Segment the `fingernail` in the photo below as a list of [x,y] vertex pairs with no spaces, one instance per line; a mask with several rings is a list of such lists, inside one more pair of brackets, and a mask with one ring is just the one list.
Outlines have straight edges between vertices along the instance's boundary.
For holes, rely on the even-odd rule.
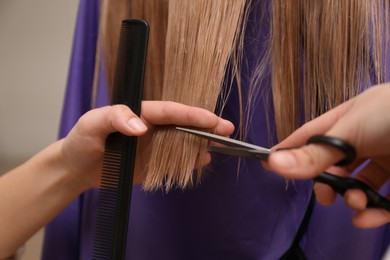
[[272,154],[272,159],[275,165],[276,165],[282,169],[287,170],[291,170],[295,168],[296,168],[297,164],[296,158],[294,156],[287,152],[276,152]]
[[147,128],[141,120],[137,118],[131,118],[131,119],[127,121],[127,123],[128,127],[134,131],[139,132],[141,132],[147,130]]

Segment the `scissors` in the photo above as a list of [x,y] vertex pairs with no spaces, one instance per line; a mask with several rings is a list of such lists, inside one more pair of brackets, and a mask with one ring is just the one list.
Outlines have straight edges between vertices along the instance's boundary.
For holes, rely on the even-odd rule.
[[[177,130],[191,134],[227,146],[215,146],[211,145],[208,147],[209,151],[245,158],[267,161],[271,150],[266,148],[241,141],[217,135],[202,131],[180,127],[176,127]],[[313,179],[314,181],[326,184],[330,186],[339,194],[343,196],[346,191],[350,189],[357,189],[361,190],[366,194],[368,201],[367,208],[383,208],[390,212],[390,201],[381,195],[365,183],[354,178],[337,176],[326,172],[324,172]],[[309,138],[308,143],[320,143],[332,146],[342,151],[345,155],[346,158],[334,165],[338,166],[345,166],[353,162],[356,157],[356,151],[352,146],[344,141],[334,137],[320,135]]]

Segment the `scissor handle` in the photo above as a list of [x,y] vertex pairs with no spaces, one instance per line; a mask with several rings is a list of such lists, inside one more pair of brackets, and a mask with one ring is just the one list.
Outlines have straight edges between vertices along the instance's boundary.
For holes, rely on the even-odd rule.
[[[325,172],[315,178],[316,181],[321,182],[327,184],[333,188],[336,192],[343,196],[346,191],[350,189],[358,189],[363,191],[366,195],[368,200],[367,207],[374,208],[382,208],[390,211],[390,201],[383,197],[373,189],[365,183],[354,178],[344,177],[337,176],[329,173]],[[334,165],[339,166],[345,166],[351,164],[356,158],[356,151],[354,147],[345,141],[331,136],[318,135],[310,137],[306,144],[311,144],[318,143],[328,145],[333,147],[339,150],[345,154],[345,158]]]
[[319,135],[315,135],[308,139],[307,144],[313,144],[318,143],[328,145],[333,147],[339,150],[344,153],[345,157],[345,158],[334,165],[338,166],[345,166],[351,164],[356,158],[356,151],[354,147],[348,143],[338,138],[330,136]]
[[390,211],[390,201],[385,198],[378,193],[365,183],[354,178],[338,176],[325,172],[320,175],[314,178],[315,181],[327,184],[333,188],[337,193],[343,196],[346,191],[350,189],[357,189],[362,190],[366,194],[368,201],[367,208],[382,208]]

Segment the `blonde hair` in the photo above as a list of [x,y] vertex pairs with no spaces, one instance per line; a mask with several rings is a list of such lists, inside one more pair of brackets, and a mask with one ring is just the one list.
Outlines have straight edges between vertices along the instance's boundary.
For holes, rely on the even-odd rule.
[[[311,119],[358,93],[372,81],[379,83],[384,80],[383,54],[387,52],[387,47],[383,48],[383,42],[388,42],[388,14],[389,4],[387,0],[357,0],[349,1],[327,0],[299,0],[295,1],[273,0],[270,8],[271,14],[271,22],[269,46],[254,72],[250,87],[250,93],[257,93],[259,84],[264,77],[265,65],[271,65],[272,88],[275,119],[278,137],[282,140],[299,126],[302,121]],[[146,19],[151,25],[151,32],[145,82],[145,99],[155,99],[170,100],[201,107],[214,111],[224,78],[227,65],[230,59],[240,94],[241,82],[239,73],[245,28],[248,12],[255,0],[120,0],[112,1],[104,0],[102,4],[102,13],[100,37],[101,50],[104,49],[109,84],[112,80],[114,60],[120,21],[129,17]],[[154,136],[152,153],[148,164],[144,186],[145,190],[154,190],[164,186],[166,190],[176,187],[183,188],[200,181],[200,172],[194,175],[193,170],[197,157],[201,158],[206,152],[206,143],[196,138],[176,131],[169,127],[161,127]],[[254,103],[255,95],[250,95],[249,104]],[[240,113],[242,118],[244,104],[240,103]]]
[[388,16],[389,4],[387,0],[359,0],[341,1],[333,0],[295,1],[273,0],[272,39],[272,87],[278,136],[280,140],[286,137],[299,126],[301,122],[302,102],[306,121],[319,115],[361,92],[363,88],[368,86],[373,77],[375,83],[381,83],[384,79],[383,57],[384,51],[382,45],[384,41],[388,42]]

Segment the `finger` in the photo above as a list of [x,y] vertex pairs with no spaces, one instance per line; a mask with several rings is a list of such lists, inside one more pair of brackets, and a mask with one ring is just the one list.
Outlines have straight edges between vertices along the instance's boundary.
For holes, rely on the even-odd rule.
[[218,123],[213,129],[214,133],[222,136],[229,137],[233,132],[235,128],[233,124],[229,121],[221,118],[220,117]]
[[[334,189],[330,186],[326,184],[320,182],[316,182],[314,185],[313,189],[316,196],[317,201],[322,205],[330,205],[335,201],[337,194]],[[335,175],[345,177],[349,175],[349,171],[348,173],[345,169],[338,167],[333,167],[333,166],[325,170],[328,172]]]
[[271,153],[268,160],[269,167],[273,170],[286,177],[289,178],[305,179],[315,177],[331,166],[338,162],[343,158],[344,154],[336,148],[328,145],[320,144],[310,144],[294,149],[282,150]]
[[362,190],[354,189],[352,190],[347,190],[344,195],[344,200],[347,205],[353,209],[357,211],[361,211],[365,209],[367,204],[367,198],[365,194]]
[[[388,181],[389,177],[387,170],[380,166],[375,162],[371,161],[354,177],[362,181],[377,191]],[[367,203],[367,198],[364,192],[360,190],[349,190],[344,194],[344,199],[347,205],[356,210],[362,210],[366,207]]]
[[[320,182],[316,182],[314,185],[313,189],[316,196],[317,201],[322,205],[330,205],[335,201],[337,194],[332,187],[326,184]],[[348,173],[345,169],[338,167],[331,167],[326,170],[326,171],[338,176],[342,176],[345,177],[349,175],[349,171]]]
[[211,159],[212,161],[210,153],[206,153],[206,154],[203,159],[202,164],[202,166],[205,166],[211,163]]
[[[382,209],[378,209],[370,208],[359,212],[354,215],[352,219],[353,223],[353,225],[359,228],[374,228],[386,224],[390,222],[390,212],[386,210]],[[390,196],[387,197],[390,199]]]
[[212,160],[211,155],[209,152],[206,152],[202,157],[201,154],[198,154],[195,162],[194,169],[199,170],[201,170],[201,168],[206,166],[211,163]]
[[171,125],[192,126],[201,128],[214,129],[217,134],[224,135],[229,135],[233,132],[234,128],[232,123],[226,120],[220,118],[211,112],[201,108],[193,107],[174,102],[154,101],[144,101],[142,104],[142,116],[144,120],[153,125]]
[[105,137],[110,133],[118,131],[124,134],[129,135],[140,135],[146,132],[147,128],[143,121],[132,112],[130,108],[124,105],[115,105],[113,106],[108,106],[92,110],[88,112],[81,117],[76,125],[78,133],[80,134],[92,136]]
[[260,161],[261,166],[266,170],[268,171],[272,171],[272,169],[268,162],[269,161]]
[[319,204],[326,206],[328,206],[332,204],[335,200],[337,195],[335,191],[328,185],[321,183],[315,183],[313,187],[314,192],[316,196],[316,198]]

